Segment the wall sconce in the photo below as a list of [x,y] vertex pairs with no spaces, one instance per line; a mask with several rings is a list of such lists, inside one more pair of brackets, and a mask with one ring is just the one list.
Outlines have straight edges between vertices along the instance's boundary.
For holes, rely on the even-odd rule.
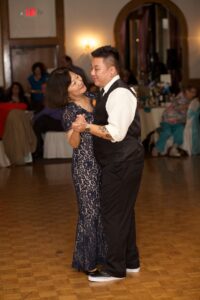
[[81,41],[81,45],[84,51],[85,52],[87,53],[92,51],[92,50],[96,48],[97,44],[97,41],[93,38],[83,38]]

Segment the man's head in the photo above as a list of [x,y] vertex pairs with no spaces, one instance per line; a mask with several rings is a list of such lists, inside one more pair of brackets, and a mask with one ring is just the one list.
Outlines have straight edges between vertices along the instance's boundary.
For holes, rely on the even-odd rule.
[[95,85],[100,87],[104,87],[112,78],[118,74],[119,74],[120,66],[120,62],[119,55],[118,51],[114,48],[110,46],[104,46],[95,50],[91,53],[92,57],[92,66],[91,75]]

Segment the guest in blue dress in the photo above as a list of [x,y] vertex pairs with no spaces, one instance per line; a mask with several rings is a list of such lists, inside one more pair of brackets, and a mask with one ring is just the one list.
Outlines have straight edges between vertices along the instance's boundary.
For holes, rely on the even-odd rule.
[[44,64],[40,62],[37,62],[32,65],[32,72],[28,78],[28,82],[30,87],[31,101],[32,110],[36,112],[36,113],[42,110],[44,106],[44,102],[43,104],[44,98],[44,96],[43,85],[44,87],[48,78],[48,74],[47,74],[45,65]]
[[92,135],[87,132],[79,133],[70,127],[78,115],[83,113],[88,123],[92,123],[94,118],[93,115],[93,100],[86,91],[86,87],[83,82],[81,76],[75,73],[73,68],[58,68],[51,74],[47,83],[47,87],[46,91],[47,101],[50,106],[55,108],[64,106],[63,125],[66,131],[68,141],[73,148],[72,165],[72,175],[78,203],[78,220],[76,234],[74,254],[73,255],[72,267],[80,271],[84,271],[88,274],[96,270],[97,265],[104,263],[106,254],[106,246],[104,241],[103,230],[100,211],[100,182],[101,170],[94,156],[93,149],[93,142]]

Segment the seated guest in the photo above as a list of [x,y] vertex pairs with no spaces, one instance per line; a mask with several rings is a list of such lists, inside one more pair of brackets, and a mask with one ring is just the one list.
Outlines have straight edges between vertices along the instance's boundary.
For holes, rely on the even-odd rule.
[[8,89],[6,93],[5,98],[6,102],[15,103],[25,103],[27,104],[27,108],[30,109],[30,105],[24,91],[23,86],[18,82],[16,81],[12,83],[12,84]]
[[167,144],[170,138],[173,138],[173,144],[169,152],[169,156],[178,157],[182,156],[178,150],[181,146],[183,142],[183,133],[186,121],[187,110],[191,100],[195,98],[197,94],[197,89],[189,85],[184,91],[177,95],[174,100],[165,110],[162,117],[162,121],[160,125],[160,134],[159,138],[154,147],[152,151],[152,156],[164,155],[167,154],[168,149]]
[[186,124],[184,130],[183,142],[182,149],[186,151],[189,156],[193,155],[197,155],[200,154],[200,102],[198,98],[194,98],[191,102],[188,109],[187,114]]
[[43,135],[47,132],[52,131],[61,132],[59,131],[64,131],[62,124],[62,119],[63,109],[58,108],[53,109],[53,108],[44,107],[41,111],[34,115],[33,120],[33,127],[35,134],[37,138],[37,145],[36,150],[33,154],[33,159],[36,160],[43,158]]
[[27,99],[24,94],[24,90],[22,86],[19,82],[13,82],[6,92],[4,94],[4,99],[3,97],[4,102],[1,102],[0,105],[0,138],[2,138],[4,130],[4,126],[9,112],[14,109],[17,109],[26,110],[30,108],[29,103]]

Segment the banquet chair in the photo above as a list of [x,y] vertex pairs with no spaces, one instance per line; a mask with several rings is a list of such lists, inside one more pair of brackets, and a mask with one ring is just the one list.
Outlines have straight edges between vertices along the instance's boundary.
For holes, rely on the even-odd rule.
[[35,151],[37,142],[35,134],[33,130],[31,120],[29,115],[24,111],[18,109],[14,109],[10,111],[6,120],[2,141],[5,149],[5,152],[9,160],[12,165],[19,165],[27,163],[32,162],[32,156],[31,154]]

